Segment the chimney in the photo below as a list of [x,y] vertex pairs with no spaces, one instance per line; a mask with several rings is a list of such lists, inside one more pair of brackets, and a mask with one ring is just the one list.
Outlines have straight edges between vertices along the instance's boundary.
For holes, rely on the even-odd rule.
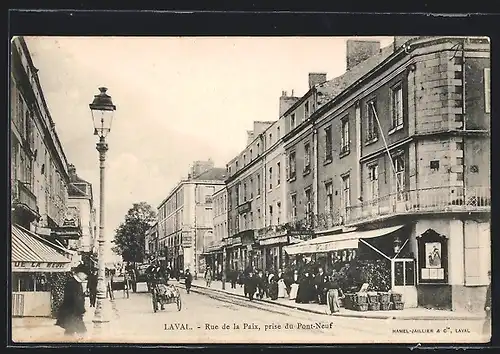
[[247,145],[251,145],[250,144],[254,139],[254,131],[247,131]]
[[395,36],[394,39],[394,51],[398,50],[401,47],[407,42],[412,39],[417,38],[419,37],[417,36]]
[[76,173],[76,166],[75,168],[74,164],[69,164],[68,167],[68,172],[70,179],[70,181],[75,181],[76,179],[77,174]]
[[311,88],[316,85],[319,84],[321,84],[327,81],[326,76],[328,75],[325,73],[309,73],[309,88]]
[[295,103],[299,100],[299,98],[293,96],[293,89],[292,91],[292,95],[288,96],[286,91],[282,91],[282,95],[279,100],[279,117],[283,116],[284,113]]
[[356,40],[347,40],[346,45],[346,62],[347,64],[346,69],[347,71],[362,62],[380,52],[380,41]]

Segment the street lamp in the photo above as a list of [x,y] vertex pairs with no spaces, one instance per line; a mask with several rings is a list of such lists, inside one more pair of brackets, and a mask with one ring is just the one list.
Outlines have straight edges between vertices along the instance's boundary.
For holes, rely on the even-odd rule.
[[105,203],[104,174],[106,153],[108,149],[108,145],[105,140],[106,136],[110,131],[114,112],[117,108],[112,102],[111,97],[106,93],[107,88],[99,87],[100,94],[94,96],[93,102],[89,105],[92,115],[94,127],[94,135],[99,136],[99,140],[96,145],[96,148],[99,153],[100,173],[100,191],[99,214],[98,262],[98,269],[97,300],[94,318],[94,328],[101,329],[105,323],[109,322],[110,318],[110,313],[109,302],[105,301],[106,297],[105,262],[105,251],[106,247],[104,213]]

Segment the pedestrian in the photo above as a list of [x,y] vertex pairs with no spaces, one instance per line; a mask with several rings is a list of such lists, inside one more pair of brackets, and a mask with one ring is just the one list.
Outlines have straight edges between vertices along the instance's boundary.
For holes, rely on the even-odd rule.
[[262,270],[259,270],[258,273],[256,281],[257,285],[258,293],[258,298],[261,299],[263,298],[265,293],[266,293],[266,284],[265,277]]
[[277,297],[280,298],[285,298],[285,294],[287,293],[287,287],[285,283],[284,274],[281,269],[279,269],[277,274],[276,279],[278,286],[278,292]]
[[87,290],[89,294],[90,303],[90,307],[95,307],[96,301],[97,290],[98,276],[96,271],[92,270],[89,275],[88,277],[87,286]]
[[206,287],[210,287],[211,286],[212,278],[212,272],[210,267],[207,267],[204,277],[206,281]]
[[245,280],[245,284],[244,288],[245,296],[248,294],[250,301],[252,301],[257,290],[257,283],[252,271],[251,270]]
[[292,300],[296,300],[298,292],[299,286],[299,280],[300,282],[298,270],[294,270],[293,276],[291,278],[290,290],[289,295],[289,299]]
[[57,315],[56,325],[65,329],[65,335],[72,336],[76,335],[81,336],[87,331],[83,318],[85,311],[85,297],[82,284],[87,278],[88,272],[83,264],[80,264],[72,270],[72,277],[68,279],[65,285],[63,301]]
[[486,315],[485,320],[483,326],[483,334],[487,336],[491,336],[491,271],[492,270],[488,271],[488,279],[489,283],[487,288],[484,308]]
[[270,275],[269,288],[269,295],[271,300],[277,300],[278,298],[278,287],[277,276],[276,276],[273,274]]
[[189,269],[186,269],[185,274],[185,284],[186,290],[188,294],[190,293],[190,289],[192,284],[192,276]]
[[230,272],[230,274],[231,288],[234,289],[236,288],[236,284],[238,279],[238,275],[237,271],[233,268]]
[[343,293],[340,287],[338,282],[336,280],[334,275],[328,278],[328,282],[325,284],[326,292],[327,310],[327,314],[331,315],[340,311],[340,307],[339,298],[343,297]]
[[327,275],[324,272],[322,267],[319,267],[318,272],[318,273],[315,279],[316,295],[319,304],[326,304],[326,291],[325,286],[329,279]]

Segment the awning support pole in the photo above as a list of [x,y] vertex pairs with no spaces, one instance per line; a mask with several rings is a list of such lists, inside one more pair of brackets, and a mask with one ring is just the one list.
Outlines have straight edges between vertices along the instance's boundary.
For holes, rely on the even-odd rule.
[[362,239],[359,239],[359,241],[363,242],[363,243],[371,248],[375,251],[380,254],[384,257],[389,260],[391,260],[391,258],[386,255],[382,252],[371,245]]

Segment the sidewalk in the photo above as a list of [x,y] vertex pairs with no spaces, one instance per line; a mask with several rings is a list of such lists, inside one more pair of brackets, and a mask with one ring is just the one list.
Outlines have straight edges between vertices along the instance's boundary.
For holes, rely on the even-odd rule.
[[[356,311],[342,308],[333,316],[361,318],[382,319],[413,320],[483,320],[485,315],[460,312],[440,310],[434,310],[422,308],[407,308],[402,310],[380,311]],[[300,310],[313,313],[322,314],[326,314],[327,309],[326,305],[322,305],[314,303],[310,304],[300,304],[286,298],[281,298],[276,300],[264,299],[255,300]],[[226,281],[225,290],[222,290],[222,281],[216,281],[212,282],[211,287],[207,288],[204,279],[193,280],[192,289],[195,293],[197,289],[208,289],[215,291],[223,292],[240,297],[244,297],[243,287],[237,284],[235,289],[232,289],[230,283]],[[180,284],[184,284],[182,280]]]
[[[14,317],[12,320],[12,338],[13,342],[38,342],[42,341],[47,342],[75,342],[75,338],[69,338],[64,335],[64,329],[55,325],[56,319],[45,317]],[[88,300],[86,297],[86,308],[87,310],[83,318],[87,331],[87,332],[81,342],[86,342],[90,338],[96,339],[96,334],[94,333],[94,326],[93,322],[95,309],[89,307]],[[111,339],[110,334],[115,335],[117,331],[116,325],[111,332],[109,328],[104,328],[102,336]],[[123,300],[120,298],[115,299],[116,308],[119,308]],[[111,316],[115,316],[115,312],[110,305]]]

